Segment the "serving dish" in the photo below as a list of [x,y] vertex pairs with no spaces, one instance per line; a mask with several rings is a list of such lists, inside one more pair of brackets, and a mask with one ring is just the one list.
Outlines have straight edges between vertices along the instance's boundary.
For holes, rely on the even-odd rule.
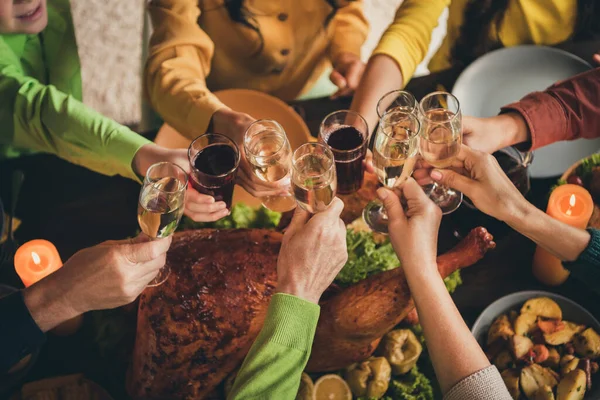
[[[497,300],[488,306],[480,315],[473,325],[471,332],[483,348],[489,350],[492,346],[488,344],[488,333],[494,322],[497,318],[514,310],[520,310],[523,305],[529,300],[539,298],[549,298],[559,306],[562,311],[562,320],[585,326],[591,328],[597,332],[600,332],[600,323],[593,315],[580,305],[569,299],[563,296],[548,292],[542,291],[522,291],[505,296]],[[600,376],[596,375],[592,377],[593,383],[591,389],[586,392],[585,399],[596,399],[600,398]],[[515,325],[515,331],[517,331],[516,324]]]

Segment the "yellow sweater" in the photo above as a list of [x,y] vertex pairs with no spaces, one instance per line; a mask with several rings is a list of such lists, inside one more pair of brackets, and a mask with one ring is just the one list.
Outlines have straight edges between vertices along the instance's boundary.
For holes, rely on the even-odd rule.
[[[437,72],[451,67],[451,51],[460,33],[460,28],[463,22],[465,8],[469,0],[405,0],[397,12],[394,21],[385,32],[373,54],[385,54],[393,58],[399,65],[405,84],[410,80],[417,66],[424,58],[427,53],[432,33],[443,10],[449,5],[449,15],[447,23],[447,34],[441,46],[431,60],[428,67],[431,72]],[[506,47],[527,44],[554,45],[569,39],[573,35],[577,14],[577,0],[511,0],[498,28],[496,22],[490,26],[489,33],[491,39],[498,41]]]
[[252,13],[262,35],[263,47],[260,52],[260,38],[254,30],[231,20],[222,0],[152,0],[148,6],[154,28],[144,77],[146,94],[155,110],[172,126],[187,137],[193,138],[205,132],[213,113],[224,106],[210,91],[231,88],[247,88],[269,93],[284,100],[292,100],[313,84],[331,62],[335,63],[340,54],[346,52],[358,55],[368,32],[368,25],[364,16],[362,0],[352,1],[339,9],[325,29],[325,21],[332,9],[325,0],[245,0],[245,5]]

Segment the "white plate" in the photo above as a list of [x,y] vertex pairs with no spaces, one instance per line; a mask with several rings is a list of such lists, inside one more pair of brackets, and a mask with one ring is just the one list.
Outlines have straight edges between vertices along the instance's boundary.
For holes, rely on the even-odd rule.
[[[525,45],[500,49],[489,53],[476,60],[462,72],[455,84],[452,92],[460,102],[463,115],[486,117],[497,115],[501,107],[519,99],[531,92],[544,90],[556,82],[586,71],[592,68],[588,63],[576,56],[562,50],[542,46]],[[581,139],[576,141],[556,143],[535,151],[530,173],[532,177],[541,178],[559,176],[572,164],[580,159],[588,156],[600,149],[600,139],[589,140]]]

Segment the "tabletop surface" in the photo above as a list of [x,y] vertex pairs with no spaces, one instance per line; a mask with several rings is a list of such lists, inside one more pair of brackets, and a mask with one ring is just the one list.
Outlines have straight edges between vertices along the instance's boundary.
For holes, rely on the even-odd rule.
[[[136,212],[139,187],[138,183],[119,177],[106,177],[68,163],[53,156],[40,154],[19,159],[0,162],[0,197],[4,200],[6,209],[10,191],[10,176],[17,168],[25,172],[25,178],[16,213],[23,222],[16,235],[20,243],[37,238],[43,238],[55,243],[64,261],[78,250],[111,239],[122,239],[133,235],[138,229]],[[496,238],[497,248],[475,265],[462,271],[463,283],[452,296],[465,320],[470,326],[484,308],[499,297],[521,290],[546,290],[566,296],[585,307],[596,317],[600,316],[600,297],[573,278],[560,287],[548,289],[537,282],[531,274],[531,262],[535,246],[531,241],[501,224],[485,218],[479,213],[463,206],[458,212],[444,218],[440,235],[440,246],[445,249],[457,241],[453,236],[455,230],[464,231],[468,228],[483,223]],[[50,337],[27,381],[82,371],[105,386],[100,372],[86,357],[93,357],[95,351],[87,338],[95,333],[83,330],[71,338]],[[292,103],[293,107],[304,118],[312,132],[317,132],[321,119],[330,112],[349,107],[350,99],[330,100],[325,98]],[[442,86],[450,90],[460,71],[450,70],[411,80],[407,88],[418,98]],[[544,210],[548,192],[555,179],[533,180],[529,200]],[[593,51],[599,49],[598,43],[565,45],[564,48],[589,60]],[[0,272],[0,283],[19,284],[13,269],[5,266]]]

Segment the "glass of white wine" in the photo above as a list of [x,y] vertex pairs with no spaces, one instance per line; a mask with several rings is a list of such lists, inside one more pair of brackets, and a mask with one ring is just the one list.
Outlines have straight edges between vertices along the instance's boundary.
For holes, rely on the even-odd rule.
[[389,111],[396,109],[411,113],[417,113],[418,108],[418,104],[414,96],[409,92],[402,90],[393,90],[382,96],[378,102],[376,108],[378,116],[380,119]]
[[291,159],[292,155],[291,148],[284,129],[280,124],[273,120],[265,120],[256,121],[249,126],[244,135],[244,149],[246,157],[252,167],[254,174],[260,179],[266,182],[277,182],[282,186],[286,186],[290,189],[289,195],[267,196],[261,198],[263,206],[273,211],[282,212],[290,211],[296,207],[296,201],[292,195],[290,186],[291,164]]
[[[451,167],[460,150],[462,142],[462,121],[459,101],[452,94],[445,92],[433,92],[424,97],[419,104],[419,114],[421,121],[421,128],[420,151],[422,159],[435,168],[442,169]],[[446,186],[440,185],[434,182],[426,191],[430,193],[430,197],[442,210],[443,214],[449,214],[456,210],[462,202],[463,194]]]
[[[153,239],[164,238],[174,233],[177,228],[183,214],[185,195],[188,182],[188,177],[185,171],[177,165],[169,162],[161,162],[151,166],[147,171],[140,194],[137,213],[140,227],[143,233]],[[158,286],[166,281],[170,273],[169,267],[163,267],[158,274],[147,286]]]
[[[393,188],[401,185],[412,175],[417,159],[419,143],[420,122],[414,113],[405,111],[400,108],[393,108],[382,116],[374,139],[373,154],[373,165],[379,181],[384,187]],[[372,230],[379,233],[388,233],[388,217],[383,205],[378,199],[369,203],[363,211],[363,218]]]
[[327,209],[336,195],[337,189],[337,184],[336,169],[333,154],[329,148],[322,144],[318,143],[306,143],[294,151],[292,158],[292,186],[294,195],[299,206],[304,209],[313,214]]

